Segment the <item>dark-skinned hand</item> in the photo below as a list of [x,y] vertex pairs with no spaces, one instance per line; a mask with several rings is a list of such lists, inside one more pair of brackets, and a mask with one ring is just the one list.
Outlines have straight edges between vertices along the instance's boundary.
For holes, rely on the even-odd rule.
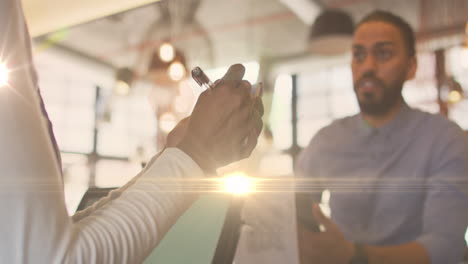
[[263,125],[261,118],[263,111],[263,106],[260,99],[250,96],[251,86],[249,82],[242,80],[246,69],[241,64],[236,64],[231,66],[222,79],[217,81],[212,89],[204,91],[200,96],[188,121],[186,132],[177,147],[186,153],[205,171],[211,172],[220,167],[241,159],[248,157],[257,144],[257,140]]
[[343,234],[337,225],[330,219],[323,214],[318,204],[314,204],[312,211],[314,217],[316,221],[324,226],[325,231],[321,232],[314,232],[309,230],[300,223],[299,222],[297,227],[298,235],[298,243],[301,263],[315,263],[320,264],[324,263],[331,264],[348,264],[354,253],[354,246],[350,241],[346,240]]

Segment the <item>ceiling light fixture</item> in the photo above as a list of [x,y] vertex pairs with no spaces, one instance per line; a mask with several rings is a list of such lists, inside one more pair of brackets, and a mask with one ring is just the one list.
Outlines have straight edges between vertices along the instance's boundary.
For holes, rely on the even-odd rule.
[[452,104],[456,103],[460,101],[461,101],[462,97],[462,94],[458,91],[453,90],[449,92],[448,97],[448,102]]
[[177,49],[174,50],[174,57],[172,61],[167,62],[162,60],[160,53],[158,48],[152,55],[151,59],[146,76],[156,84],[168,87],[174,85],[186,77],[187,73],[186,74],[185,57],[181,51]]
[[168,69],[168,73],[170,77],[173,81],[178,81],[182,80],[185,76],[186,74],[186,70],[184,65],[179,61],[175,61],[171,63]]
[[452,77],[448,77],[445,82],[442,86],[441,95],[442,99],[446,102],[453,105],[463,100],[464,94],[464,92],[459,82],[457,81]]
[[175,50],[172,44],[166,42],[162,44],[159,49],[159,55],[162,61],[164,62],[168,62],[172,61],[175,57]]
[[354,27],[351,16],[347,13],[340,10],[330,9],[322,12],[317,18],[311,28],[309,39],[309,48],[311,52],[322,55],[338,55],[349,51],[350,49]]
[[114,90],[117,95],[125,96],[129,94],[130,90],[130,86],[125,82],[120,80],[117,80],[114,87]]
[[117,95],[121,95],[124,96],[129,94],[131,85],[134,77],[134,74],[132,70],[126,67],[122,68],[119,68],[116,73],[116,81],[114,87],[114,91]]

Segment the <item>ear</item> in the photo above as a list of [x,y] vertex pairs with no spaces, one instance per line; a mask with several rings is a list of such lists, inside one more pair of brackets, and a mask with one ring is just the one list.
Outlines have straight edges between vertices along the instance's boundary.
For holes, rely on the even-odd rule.
[[409,65],[408,70],[406,76],[406,80],[412,80],[415,76],[417,69],[417,61],[416,54],[409,59]]

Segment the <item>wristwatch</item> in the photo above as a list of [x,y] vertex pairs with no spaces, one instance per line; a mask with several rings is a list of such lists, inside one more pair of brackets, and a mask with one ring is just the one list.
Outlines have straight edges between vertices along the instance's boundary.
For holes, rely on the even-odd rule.
[[368,257],[364,249],[362,244],[356,243],[354,245],[355,249],[355,253],[353,257],[351,259],[349,263],[350,264],[368,264]]

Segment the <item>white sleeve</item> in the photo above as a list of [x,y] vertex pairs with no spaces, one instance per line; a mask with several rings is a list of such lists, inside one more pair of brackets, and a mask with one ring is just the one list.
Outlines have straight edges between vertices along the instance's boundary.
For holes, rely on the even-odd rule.
[[110,191],[107,196],[100,199],[96,202],[90,206],[82,210],[77,212],[72,216],[72,221],[77,222],[86,217],[92,213],[96,210],[101,208],[109,202],[119,197],[123,191],[124,191],[134,184],[138,178],[147,173],[144,172],[153,167],[155,162],[159,156],[161,156],[165,149],[164,150],[155,155],[149,163],[145,167],[143,171],[133,178],[123,186],[118,189]]
[[70,240],[77,244],[71,247],[70,263],[77,259],[79,263],[135,263],[143,260],[157,244],[177,219],[192,203],[196,197],[195,193],[196,179],[203,177],[203,173],[197,165],[184,153],[177,149],[168,149],[142,173],[134,183],[126,187],[125,192],[119,189],[111,193],[108,201],[89,214],[73,225],[72,237],[77,236],[76,240]]
[[63,186],[60,171],[47,128],[47,121],[41,112],[39,97],[36,88],[37,84],[30,54],[30,41],[22,14],[20,1],[2,0],[0,4],[0,60],[10,68],[9,85],[0,87],[0,144],[2,148],[0,154],[0,209],[2,213],[0,220],[0,263],[137,263],[143,261],[149,252],[155,247],[178,217],[191,205],[196,196],[191,188],[191,180],[203,177],[202,171],[186,154],[177,149],[168,149],[156,160],[124,191],[97,209],[88,212],[86,216],[74,224],[67,212],[64,201]]

